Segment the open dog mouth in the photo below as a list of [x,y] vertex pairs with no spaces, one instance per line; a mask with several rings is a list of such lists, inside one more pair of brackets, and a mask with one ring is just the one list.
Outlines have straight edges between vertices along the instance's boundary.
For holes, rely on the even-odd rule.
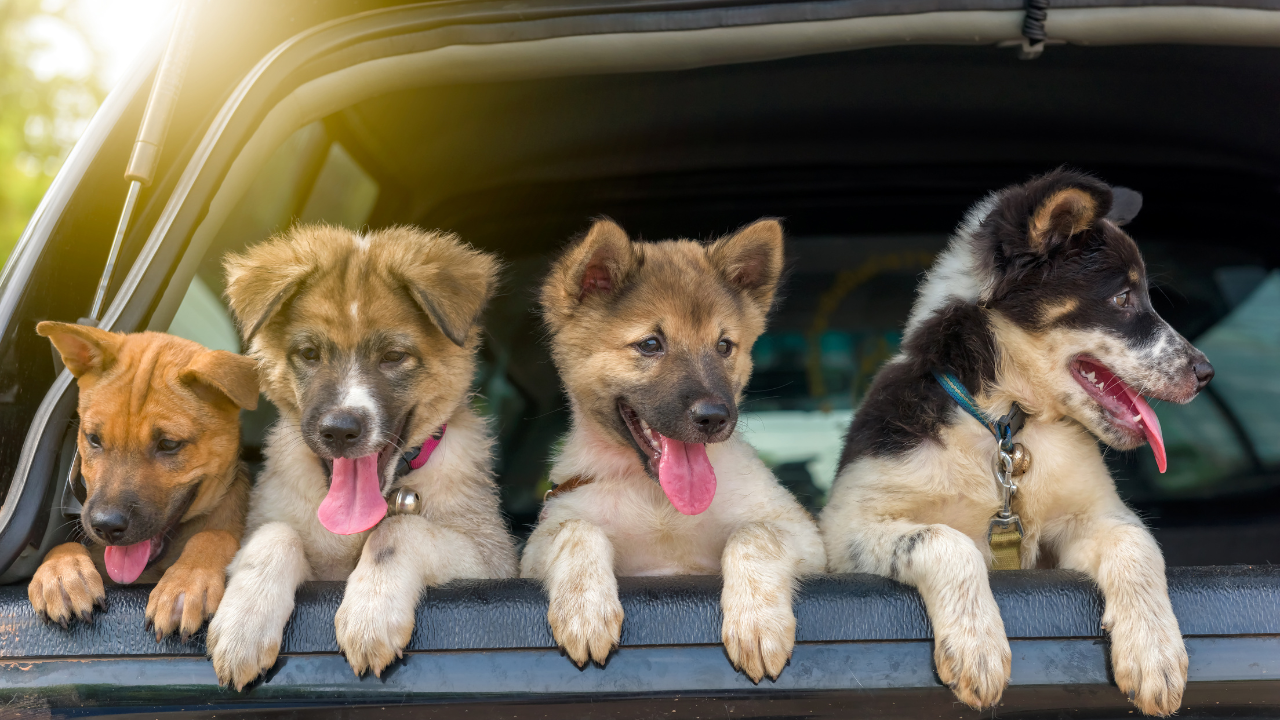
[[1104,365],[1091,358],[1079,356],[1071,364],[1072,376],[1105,411],[1113,425],[1127,434],[1137,437],[1144,437],[1151,447],[1160,473],[1166,472],[1167,461],[1161,428],[1157,416],[1142,395],[1132,389]]
[[108,545],[104,551],[104,564],[110,579],[119,584],[126,585],[135,582],[150,565],[163,555],[168,543],[168,529],[151,538],[126,546]]
[[400,421],[391,441],[383,445],[377,452],[354,458],[338,458],[323,461],[330,473],[329,491],[317,510],[317,516],[323,526],[334,534],[347,535],[356,534],[371,529],[386,516],[388,510],[382,489],[382,480],[390,463],[400,454],[403,432],[409,419],[408,415]]
[[194,502],[199,486],[194,485],[188,488],[185,498],[179,503],[179,507],[163,530],[150,538],[130,545],[107,545],[104,550],[104,565],[110,578],[118,584],[127,585],[135,582],[148,567],[164,555],[170,538]]
[[688,443],[665,436],[655,430],[626,403],[618,401],[618,409],[637,447],[646,458],[647,471],[658,478],[659,483],[672,505],[684,515],[698,515],[709,507],[715,495],[716,481],[714,470],[708,459],[704,443]]

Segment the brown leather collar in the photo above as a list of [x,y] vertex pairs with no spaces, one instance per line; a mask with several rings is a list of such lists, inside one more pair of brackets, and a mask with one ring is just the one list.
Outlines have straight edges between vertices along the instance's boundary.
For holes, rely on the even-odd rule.
[[594,479],[580,475],[575,475],[556,485],[544,495],[544,503],[555,497],[572,491],[583,486],[590,484]]

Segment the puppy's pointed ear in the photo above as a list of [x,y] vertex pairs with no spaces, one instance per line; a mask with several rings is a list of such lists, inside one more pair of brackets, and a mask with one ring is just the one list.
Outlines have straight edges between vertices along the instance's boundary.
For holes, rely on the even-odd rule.
[[718,240],[708,248],[708,257],[730,286],[745,293],[766,312],[770,308],[781,274],[784,260],[783,249],[784,240],[782,226],[777,219],[766,218],[755,222],[741,229],[732,235]]
[[253,410],[257,408],[259,392],[259,379],[256,362],[251,358],[222,350],[206,350],[197,354],[180,376],[181,380],[206,401],[221,399],[228,400],[239,408]]
[[117,357],[122,336],[111,332],[92,327],[60,322],[45,321],[37,324],[36,331],[39,335],[49,338],[62,357],[64,365],[78,378],[88,373],[102,373],[109,369]]
[[486,304],[496,289],[499,264],[495,256],[472,248],[450,234],[421,234],[425,244],[415,252],[413,263],[397,271],[399,280],[430,320],[447,338],[460,347],[465,345]]
[[1112,186],[1113,201],[1111,209],[1105,217],[1118,226],[1126,225],[1134,219],[1140,211],[1143,203],[1143,197],[1141,193],[1126,187],[1118,186]]
[[228,253],[223,263],[226,276],[226,297],[238,324],[245,347],[249,346],[253,339],[300,289],[315,268],[315,260],[306,250],[305,237],[299,228],[294,228],[284,235],[274,237],[249,249],[242,255]]
[[1033,253],[1047,254],[1076,235],[1093,227],[1095,221],[1110,209],[1110,196],[1102,197],[1100,192],[1069,185],[1053,191],[1037,205],[1029,221],[1027,241]]
[[571,316],[579,306],[595,298],[612,296],[624,286],[636,265],[637,261],[631,241],[624,230],[612,220],[605,218],[594,222],[584,237],[569,247],[554,264],[542,289],[541,300],[544,312],[550,321],[557,323]]

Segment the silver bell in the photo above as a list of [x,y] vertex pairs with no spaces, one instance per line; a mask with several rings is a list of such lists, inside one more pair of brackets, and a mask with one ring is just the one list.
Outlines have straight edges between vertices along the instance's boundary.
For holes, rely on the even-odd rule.
[[419,494],[413,489],[402,487],[395,490],[388,500],[388,511],[390,515],[415,515],[420,514],[421,506],[421,500]]

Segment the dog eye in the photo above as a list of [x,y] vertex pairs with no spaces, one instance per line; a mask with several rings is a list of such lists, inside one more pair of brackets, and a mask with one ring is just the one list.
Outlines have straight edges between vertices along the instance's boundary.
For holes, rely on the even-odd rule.
[[649,337],[637,343],[635,347],[645,356],[656,356],[661,354],[665,350],[662,343],[657,337]]
[[1111,298],[1111,302],[1118,308],[1124,308],[1129,306],[1130,296],[1130,291],[1125,291]]
[[304,347],[299,351],[299,355],[305,360],[309,362],[317,362],[320,358],[319,351],[313,347]]
[[95,449],[101,449],[102,446],[100,437],[96,434],[91,433],[87,433],[85,437],[89,446]]
[[727,339],[721,339],[716,347],[717,351],[723,356],[728,357],[732,351],[734,346],[733,342]]
[[384,353],[381,359],[381,363],[386,364],[396,364],[401,362],[406,358],[407,354],[406,352],[393,350]]
[[165,438],[158,441],[157,446],[157,450],[162,453],[171,453],[175,452],[185,444],[181,441],[173,440]]

